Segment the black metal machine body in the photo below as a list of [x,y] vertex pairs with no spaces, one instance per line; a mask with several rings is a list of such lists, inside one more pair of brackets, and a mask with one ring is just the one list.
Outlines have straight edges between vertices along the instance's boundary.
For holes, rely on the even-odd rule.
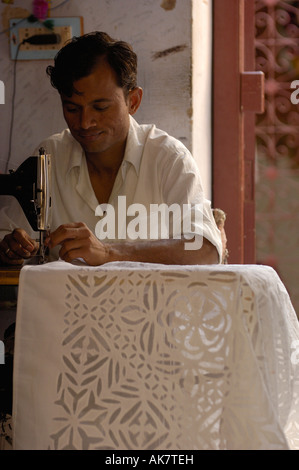
[[47,154],[43,148],[40,148],[38,156],[30,156],[15,170],[11,170],[9,174],[0,174],[0,195],[10,195],[15,197],[21,206],[26,217],[33,230],[39,232],[39,243],[38,262],[43,264],[46,260],[46,255],[43,240],[50,230],[51,216],[51,156]]

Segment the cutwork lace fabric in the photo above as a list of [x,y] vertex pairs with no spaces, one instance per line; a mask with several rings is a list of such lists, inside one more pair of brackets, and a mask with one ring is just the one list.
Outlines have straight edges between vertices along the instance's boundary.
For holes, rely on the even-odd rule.
[[95,268],[58,261],[40,266],[27,266],[21,270],[16,328],[13,415],[13,441],[15,449],[195,449],[299,449],[299,336],[298,321],[285,288],[274,270],[264,266],[170,266],[136,263],[111,263]]

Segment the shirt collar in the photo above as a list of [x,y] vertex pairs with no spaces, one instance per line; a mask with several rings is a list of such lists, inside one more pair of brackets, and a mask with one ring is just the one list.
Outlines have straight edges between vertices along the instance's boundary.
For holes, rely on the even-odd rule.
[[76,167],[81,167],[82,163],[82,159],[85,158],[84,153],[84,152],[81,146],[74,138],[71,133],[69,129],[65,129],[68,134],[71,144],[71,150],[69,153],[69,159],[68,163],[66,167],[66,175],[68,175],[71,170]]
[[130,114],[130,125],[127,140],[125,151],[124,160],[126,167],[128,163],[133,165],[138,176],[140,164],[144,146],[143,138],[143,134],[140,126]]

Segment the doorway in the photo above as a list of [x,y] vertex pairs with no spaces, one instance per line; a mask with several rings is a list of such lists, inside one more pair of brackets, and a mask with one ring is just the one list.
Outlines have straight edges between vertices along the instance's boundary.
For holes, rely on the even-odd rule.
[[254,182],[255,168],[255,119],[256,113],[264,112],[264,72],[255,70],[254,49],[254,0],[214,0],[213,5],[213,206],[222,209],[227,215],[226,228],[229,252],[229,262],[234,264],[243,263],[256,263],[255,236],[255,186]]

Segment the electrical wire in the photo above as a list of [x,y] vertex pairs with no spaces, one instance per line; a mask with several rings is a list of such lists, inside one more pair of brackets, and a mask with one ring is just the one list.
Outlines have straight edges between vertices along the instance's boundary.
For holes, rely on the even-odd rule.
[[10,161],[11,156],[12,140],[13,131],[14,117],[15,104],[16,88],[16,72],[17,60],[19,52],[19,50],[24,41],[23,42],[18,44],[14,61],[13,74],[13,91],[12,95],[11,116],[10,126],[9,139],[9,144],[8,155],[6,163],[6,167],[5,171],[6,173],[8,172],[8,168]]
[[58,5],[54,7],[50,7],[51,12],[52,11],[62,6],[70,1],[71,0],[64,0],[63,2]]
[[26,18],[23,18],[18,21],[12,26],[4,30],[0,31],[0,35],[4,34],[8,32],[17,26],[24,21],[27,20],[27,16]]

